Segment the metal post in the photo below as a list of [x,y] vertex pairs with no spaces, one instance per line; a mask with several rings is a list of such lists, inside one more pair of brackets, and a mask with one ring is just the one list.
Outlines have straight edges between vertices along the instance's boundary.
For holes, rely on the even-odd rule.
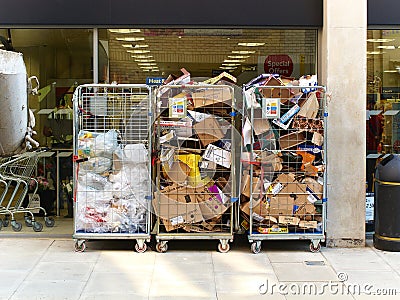
[[98,43],[98,28],[93,28],[93,81],[94,83],[98,83]]

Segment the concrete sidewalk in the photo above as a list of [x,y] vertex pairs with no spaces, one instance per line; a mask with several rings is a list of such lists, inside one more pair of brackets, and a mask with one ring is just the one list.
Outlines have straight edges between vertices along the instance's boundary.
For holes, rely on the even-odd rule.
[[[369,241],[367,247],[358,249],[322,248],[321,253],[311,253],[308,249],[309,242],[301,241],[264,242],[262,251],[258,254],[252,254],[248,243],[244,240],[235,241],[229,252],[224,254],[216,251],[217,241],[170,241],[168,253],[160,253],[150,250],[141,254],[133,251],[134,241],[87,241],[87,250],[83,253],[75,253],[73,239],[34,239],[4,238],[0,240],[1,257],[0,274],[0,299],[318,299],[400,299],[400,253],[385,252],[374,249]],[[392,296],[368,296],[374,293],[398,293]]]

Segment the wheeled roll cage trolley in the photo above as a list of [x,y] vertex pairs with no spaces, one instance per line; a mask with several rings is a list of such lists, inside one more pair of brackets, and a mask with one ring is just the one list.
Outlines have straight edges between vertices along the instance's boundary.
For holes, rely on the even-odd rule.
[[319,86],[261,85],[244,86],[244,112],[242,126],[243,137],[241,161],[241,215],[243,219],[242,224],[248,233],[248,239],[251,244],[251,252],[256,253],[261,252],[261,242],[265,240],[310,240],[310,251],[315,252],[320,251],[321,243],[325,241],[326,198],[326,124],[327,112],[325,87]]
[[110,239],[136,239],[135,249],[138,252],[144,252],[147,248],[146,242],[150,242],[152,184],[151,183],[151,158],[152,140],[149,129],[152,125],[153,97],[151,88],[145,85],[135,84],[86,84],[77,87],[73,95],[74,118],[73,126],[74,140],[74,230],[75,250],[82,253],[86,248],[85,240]]

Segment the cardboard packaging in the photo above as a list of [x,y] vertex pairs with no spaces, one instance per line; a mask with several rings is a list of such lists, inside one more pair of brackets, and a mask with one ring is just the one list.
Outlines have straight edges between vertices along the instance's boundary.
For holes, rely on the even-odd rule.
[[284,150],[292,148],[296,146],[305,142],[306,142],[306,137],[304,132],[302,131],[297,131],[299,132],[288,133],[290,134],[282,135],[279,139],[279,143],[281,150]]
[[301,116],[307,118],[312,119],[316,118],[318,114],[319,106],[318,100],[316,94],[316,92],[310,92],[307,99],[301,106],[301,108],[299,112],[298,111],[298,116]]
[[200,222],[204,221],[204,219],[199,204],[197,203],[195,189],[187,187],[182,187],[175,184],[174,185],[167,187],[158,194],[155,192],[152,202],[155,214],[157,214],[160,218],[168,220],[173,225],[188,224]]
[[[316,200],[321,200],[323,196],[323,185],[313,178],[309,177],[307,177],[302,180],[302,183],[305,183],[307,187],[306,190],[307,192],[313,196],[313,198],[316,198]],[[312,203],[313,201],[308,200]]]
[[196,108],[212,105],[230,104],[228,103],[230,103],[232,99],[231,90],[227,87],[219,87],[221,88],[205,89],[203,91],[192,93],[192,99],[193,107]]
[[211,116],[194,125],[193,127],[200,141],[203,146],[207,146],[209,144],[217,141],[223,138],[224,136],[223,132],[222,131],[218,122],[214,116]]
[[203,155],[203,159],[208,160],[214,162],[219,165],[226,168],[230,168],[231,164],[231,152],[227,151],[216,146],[211,144],[209,144],[206,149]]
[[208,79],[203,82],[203,84],[215,84],[221,80],[224,79],[231,81],[234,83],[238,82],[237,81],[237,79],[232,75],[226,72],[223,72],[218,75],[218,76]]
[[317,221],[300,221],[298,226],[301,228],[308,229],[315,229],[319,226],[318,225]]
[[324,128],[324,124],[323,120],[319,119],[311,119],[300,116],[299,117],[298,115],[293,118],[292,127],[293,128],[306,131],[315,132],[320,133],[318,134],[323,134]]
[[294,200],[290,195],[284,195],[286,196],[272,197],[270,200],[269,214],[274,217],[278,219],[280,215],[281,216],[293,216]]
[[271,126],[269,120],[263,117],[261,109],[254,109],[254,115],[252,127],[253,130],[256,135],[260,135],[266,132],[271,129]]
[[[278,221],[274,218],[270,218],[269,213],[269,206],[267,202],[263,200],[259,199],[257,200],[253,200],[252,203],[252,215],[254,220],[260,223],[261,223],[267,220],[270,220],[276,223]],[[251,204],[249,200],[248,202],[242,203],[241,202],[240,209],[240,210],[248,216],[250,216],[250,206]]]
[[185,184],[187,181],[188,177],[190,173],[190,167],[185,164],[182,162],[181,162],[176,161],[172,162],[171,166],[168,164],[163,164],[162,167],[164,177],[175,183],[181,184]]
[[255,151],[257,154],[257,161],[261,161],[260,162],[266,172],[277,172],[282,170],[282,160],[278,155],[271,152],[265,151]]
[[226,205],[227,200],[225,195],[220,191],[216,185],[213,185],[209,187],[204,186],[203,188],[199,188],[195,191],[197,191],[196,198],[202,213],[203,219],[207,220],[211,219],[223,214],[229,207],[229,205]]
[[[246,174],[245,173],[242,177],[242,179],[241,186],[242,184],[241,194],[249,198],[250,198],[250,183],[251,179],[250,175]],[[261,185],[261,181],[259,177],[253,177],[253,186],[252,191],[253,195],[253,199],[257,199],[260,198],[260,194],[261,190],[260,189]]]
[[301,219],[297,217],[283,216],[279,216],[278,221],[279,224],[286,225],[292,225],[297,226],[299,224],[300,220]]

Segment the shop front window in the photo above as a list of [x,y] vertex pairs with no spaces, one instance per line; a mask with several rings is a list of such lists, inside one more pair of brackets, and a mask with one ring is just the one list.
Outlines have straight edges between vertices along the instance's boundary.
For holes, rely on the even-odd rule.
[[367,118],[366,126],[367,138],[366,144],[367,148],[367,154],[382,153],[400,153],[400,30],[369,30],[367,41]]
[[93,42],[93,34],[91,29],[0,29],[0,41],[6,41],[0,49],[16,51],[22,53],[28,76],[36,75],[40,83],[39,95],[29,97],[29,107],[34,110],[36,122],[35,130],[39,133],[34,138],[39,141],[41,146],[53,147],[72,148],[72,95],[76,85],[93,82],[92,66]]
[[165,78],[170,74],[180,74],[180,69],[184,68],[190,73],[192,78],[206,78],[213,77],[224,71],[230,73],[237,78],[239,85],[247,82],[258,75],[264,73],[277,73],[283,76],[298,78],[303,75],[310,74],[316,74],[317,30],[240,29],[184,29],[170,28],[165,29],[149,28],[129,29],[99,29],[99,82],[136,83],[145,83],[147,78]]

